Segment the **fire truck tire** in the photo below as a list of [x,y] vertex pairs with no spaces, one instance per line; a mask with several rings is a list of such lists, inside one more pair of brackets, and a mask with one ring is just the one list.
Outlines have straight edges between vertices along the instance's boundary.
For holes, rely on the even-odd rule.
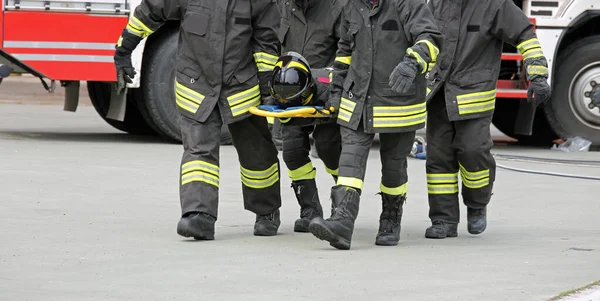
[[590,90],[600,89],[600,35],[584,38],[570,45],[559,54],[553,77],[553,91],[552,96],[545,107],[545,113],[553,129],[564,139],[576,136],[589,140],[595,146],[600,145],[600,107],[591,108],[587,106],[591,103]]
[[493,125],[500,131],[507,136],[511,137],[518,140],[515,144],[530,146],[551,146],[553,140],[557,139],[558,137],[551,128],[544,114],[543,109],[538,109],[536,113],[533,125],[532,135],[530,136],[516,134],[514,129],[519,106],[519,100],[515,99],[503,99],[499,98],[496,102],[495,109],[492,121]]
[[131,93],[128,93],[124,121],[119,121],[105,117],[108,111],[110,98],[111,89],[109,83],[89,81],[88,80],[87,85],[88,92],[92,105],[103,120],[116,129],[135,135],[156,135],[156,133],[147,123],[140,113],[138,109]]
[[[172,140],[181,142],[180,124],[180,116],[174,100],[174,84],[175,73],[178,33],[177,28],[173,28],[160,34],[147,45],[144,51],[145,55],[141,81],[143,96],[142,105],[145,109],[144,115],[150,120],[147,121],[154,124],[160,134]],[[231,136],[226,125],[222,125],[221,144],[226,145],[232,144]]]

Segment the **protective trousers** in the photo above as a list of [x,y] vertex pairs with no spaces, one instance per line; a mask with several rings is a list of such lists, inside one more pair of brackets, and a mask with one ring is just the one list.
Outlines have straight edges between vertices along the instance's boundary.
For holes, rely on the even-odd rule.
[[458,195],[458,174],[460,171],[462,186],[461,190],[464,204],[468,207],[477,209],[485,207],[490,201],[495,174],[496,163],[490,152],[493,145],[490,132],[491,116],[459,121],[449,121],[447,113],[443,87],[434,95],[428,105],[427,127],[426,131],[427,149],[426,169],[429,205],[430,207],[429,216],[432,221],[438,220],[448,223],[458,223],[460,219]]
[[283,159],[288,169],[288,175],[292,181],[315,179],[316,174],[309,156],[310,148],[310,133],[312,132],[314,140],[314,145],[324,164],[327,172],[337,178],[338,173],[339,161],[341,151],[341,143],[340,128],[337,123],[332,122],[315,126],[305,126],[301,127],[291,126],[282,126],[283,146]]
[[[407,163],[407,156],[409,155],[413,145],[415,136],[415,131],[391,133],[380,133],[380,155],[382,166],[382,174],[380,186],[381,192],[390,195],[397,196],[406,194],[408,186]],[[364,133],[362,121],[356,131],[343,126],[341,127],[342,149],[340,160],[339,175],[337,184],[356,188],[362,190],[369,152],[374,139],[375,134]]]
[[[190,212],[202,212],[217,217],[218,210],[219,174],[219,159],[220,137],[222,122],[219,110],[216,106],[204,124],[181,115],[181,128],[184,151],[182,159],[180,185],[180,201],[183,215]],[[251,115],[250,117],[228,125],[233,142],[239,158],[244,205],[245,209],[259,215],[269,214],[281,207],[278,152],[273,144],[265,117]],[[229,166],[234,162],[226,162]]]

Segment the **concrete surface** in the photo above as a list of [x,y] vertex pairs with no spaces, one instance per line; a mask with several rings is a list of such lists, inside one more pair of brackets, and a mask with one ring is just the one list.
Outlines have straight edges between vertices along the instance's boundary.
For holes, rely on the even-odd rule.
[[[308,234],[297,234],[291,229],[299,211],[284,167],[281,182],[283,200],[280,236],[252,237],[254,215],[243,210],[236,152],[231,146],[222,147],[220,208],[215,242],[195,242],[176,236],[175,227],[179,217],[178,180],[181,145],[163,143],[152,138],[134,137],[119,132],[104,123],[89,106],[82,106],[77,113],[61,112],[61,106],[44,105],[0,104],[0,272],[0,300],[391,300],[546,300],[559,293],[600,279],[600,243],[598,181],[571,179],[498,170],[494,196],[490,206],[488,231],[479,236],[468,235],[465,222],[460,224],[458,239],[426,240],[423,235],[428,224],[424,161],[409,159],[410,182],[408,202],[405,206],[401,244],[396,247],[377,247],[374,243],[380,206],[378,192],[380,165],[376,147],[371,153],[360,212],[350,252],[335,250]],[[495,153],[600,161],[600,153],[569,154],[541,149],[497,147]],[[576,167],[509,161],[497,161],[501,164],[534,169],[600,176],[599,167]],[[325,173],[321,161],[315,160],[323,207],[329,209],[328,191],[333,182]],[[461,220],[466,221],[464,205]]]

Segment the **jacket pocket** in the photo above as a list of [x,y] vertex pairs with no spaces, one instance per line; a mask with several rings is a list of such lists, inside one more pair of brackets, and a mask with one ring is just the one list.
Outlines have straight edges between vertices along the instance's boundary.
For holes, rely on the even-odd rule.
[[280,22],[280,27],[278,33],[278,38],[280,42],[280,43],[284,44],[286,35],[288,33],[290,26],[290,25],[284,22],[283,23],[283,18],[281,24]]
[[182,64],[177,68],[177,72],[179,73],[179,78],[188,82],[192,84],[197,80],[198,80],[201,75],[201,71],[196,68],[193,68]]
[[209,15],[204,14],[195,12],[188,11],[185,16],[182,25],[182,29],[186,32],[200,36],[205,36],[207,31],[209,20]]
[[455,75],[457,77],[456,82],[460,87],[466,87],[494,80],[492,73],[490,69],[477,69],[475,70],[467,70],[460,72]]

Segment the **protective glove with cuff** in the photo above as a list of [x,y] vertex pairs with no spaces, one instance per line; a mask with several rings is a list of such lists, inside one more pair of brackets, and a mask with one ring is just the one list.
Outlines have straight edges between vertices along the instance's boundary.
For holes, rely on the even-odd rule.
[[389,85],[392,90],[397,93],[405,93],[410,90],[410,89],[414,83],[415,78],[420,69],[419,62],[418,64],[417,59],[411,56],[407,55],[394,69],[391,74],[389,78]]
[[114,60],[117,73],[117,93],[120,94],[125,90],[127,83],[133,83],[132,79],[135,77],[136,73],[131,61],[131,55],[134,50],[142,39],[142,38],[129,32],[125,28],[116,46],[116,52],[115,50]]
[[530,83],[528,90],[528,102],[534,102],[536,106],[541,104],[547,101],[551,96],[551,89],[547,81],[548,75],[547,62],[544,57],[538,57],[525,60],[524,65],[525,66],[527,79]]

